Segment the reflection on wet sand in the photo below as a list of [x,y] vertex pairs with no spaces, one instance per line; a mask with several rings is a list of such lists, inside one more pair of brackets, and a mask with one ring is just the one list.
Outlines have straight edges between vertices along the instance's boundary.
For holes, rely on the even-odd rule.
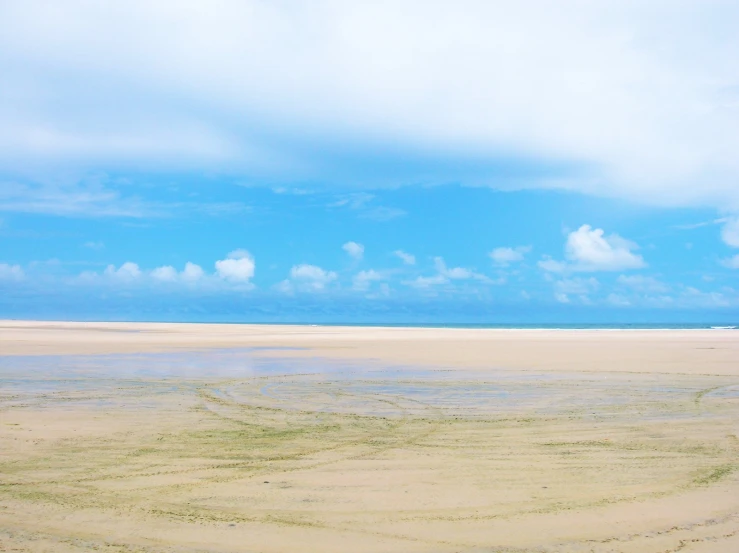
[[0,550],[45,551],[419,551],[728,551],[737,546],[739,527],[739,388],[736,377],[713,375],[546,371],[470,370],[397,366],[358,360],[331,360],[308,356],[280,358],[281,351],[243,348],[180,353],[0,357],[0,452]]

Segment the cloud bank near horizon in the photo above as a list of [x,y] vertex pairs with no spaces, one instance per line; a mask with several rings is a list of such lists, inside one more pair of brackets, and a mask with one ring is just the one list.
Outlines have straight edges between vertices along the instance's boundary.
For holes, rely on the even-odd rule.
[[451,3],[411,1],[373,4],[324,0],[310,4],[223,0],[211,5],[188,1],[105,3],[74,0],[62,4],[41,0],[0,5],[0,68],[4,83],[0,96],[0,169],[6,190],[20,177],[46,183],[98,171],[217,171],[261,183],[308,181],[324,185],[361,188],[455,182],[501,188],[556,188],[668,206],[707,206],[728,211],[739,211],[739,159],[734,152],[739,139],[739,38],[739,4],[717,0],[567,2],[566,6],[541,0]]

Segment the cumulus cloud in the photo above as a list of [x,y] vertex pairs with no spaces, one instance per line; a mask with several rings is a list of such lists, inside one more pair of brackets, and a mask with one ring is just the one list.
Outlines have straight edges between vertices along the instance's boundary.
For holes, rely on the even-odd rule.
[[[95,283],[99,285],[106,284],[136,283],[143,285],[154,283],[176,284],[183,284],[192,285],[206,279],[206,274],[200,266],[189,261],[179,273],[175,267],[168,265],[157,267],[151,270],[142,269],[136,262],[125,262],[120,266],[108,265],[102,274],[92,271],[85,271],[78,275],[77,279],[78,283]],[[210,279],[210,284],[238,282],[230,279],[226,280],[222,279]]]
[[565,245],[565,254],[567,262],[557,261],[546,257],[538,263],[539,267],[546,271],[553,272],[576,271],[590,272],[597,271],[614,271],[643,268],[646,264],[641,256],[631,251],[639,248],[636,244],[622,238],[615,233],[605,237],[603,229],[594,229],[589,225],[582,225],[579,229],[569,234]]
[[4,263],[0,263],[0,280],[22,280],[24,277],[24,272],[19,265],[13,265]]
[[202,268],[198,265],[187,261],[183,270],[179,275],[182,280],[189,282],[194,282],[199,280],[204,277],[204,272]]
[[414,255],[408,253],[401,250],[396,250],[393,252],[405,265],[416,265],[416,259]]
[[600,286],[599,280],[592,278],[576,278],[559,280],[554,283],[554,289],[555,299],[561,303],[571,303],[571,296],[575,296],[583,303],[590,304],[590,295],[598,290]]
[[460,267],[448,267],[442,257],[438,256],[434,258],[434,264],[437,274],[430,276],[420,276],[405,283],[417,288],[428,288],[439,285],[448,284],[455,280],[475,280],[488,284],[497,283],[485,275],[468,268]]
[[172,282],[176,281],[178,276],[177,272],[175,268],[171,266],[162,266],[152,270],[151,275],[155,280],[159,280],[165,282]]
[[[3,54],[4,101],[0,105],[0,168],[6,171],[37,161],[36,165],[66,164],[78,167],[162,165],[176,170],[230,165],[238,171],[289,178],[299,171],[315,180],[425,182],[434,179],[505,186],[561,187],[664,204],[738,204],[739,163],[734,145],[739,142],[739,107],[735,62],[739,48],[737,33],[715,32],[739,17],[736,2],[670,1],[670,17],[663,17],[664,5],[651,2],[579,2],[575,10],[547,0],[444,2],[316,2],[310,11],[289,3],[248,0],[222,0],[216,9],[204,11],[199,3],[131,1],[124,3],[67,0],[62,6],[30,0],[2,3],[0,10],[0,50]],[[508,154],[542,163],[548,171],[503,179],[495,161]],[[291,136],[277,145],[263,129],[278,121]],[[379,150],[425,154],[390,156],[373,164]],[[136,44],[118,39],[136,35]],[[359,161],[363,171],[349,174]]]
[[217,261],[215,263],[216,274],[224,280],[236,283],[248,283],[255,273],[255,262],[253,256],[245,250],[239,249],[230,253],[226,259]]
[[337,273],[325,270],[318,266],[307,264],[302,264],[291,267],[290,276],[292,283],[299,286],[303,289],[317,291],[324,290],[328,284],[336,280],[338,277]]
[[187,262],[183,270],[179,273],[173,266],[164,266],[156,268],[151,271],[151,277],[158,281],[167,282],[180,282],[193,283],[200,280],[204,277],[204,271],[199,265],[189,262]]
[[538,266],[542,269],[548,272],[564,272],[567,268],[567,264],[563,262],[552,259],[550,256],[545,256],[538,262]]
[[442,257],[434,257],[434,264],[439,274],[451,280],[460,280],[473,279],[489,283],[491,280],[486,276],[471,269],[460,267],[455,267],[449,268]]
[[359,291],[367,291],[374,281],[379,281],[384,279],[383,275],[377,271],[371,269],[361,271],[353,277],[353,289]]
[[531,246],[519,246],[514,248],[508,247],[500,247],[496,248],[489,253],[490,257],[496,265],[503,266],[508,266],[509,264],[522,261],[527,253],[531,251]]
[[295,289],[292,283],[289,279],[285,279],[273,285],[271,288],[283,294],[290,295],[294,294]]
[[139,279],[142,275],[142,272],[137,263],[129,262],[125,262],[118,268],[111,264],[107,266],[103,274],[108,277],[124,281],[131,281]]
[[342,248],[346,253],[355,259],[361,260],[364,254],[364,245],[351,241],[344,244]]

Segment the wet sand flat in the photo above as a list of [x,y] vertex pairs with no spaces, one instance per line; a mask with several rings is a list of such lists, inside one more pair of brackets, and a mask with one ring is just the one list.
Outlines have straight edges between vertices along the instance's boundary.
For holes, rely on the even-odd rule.
[[739,550],[739,335],[731,331],[532,331],[220,325],[0,323],[0,551],[345,552],[577,551],[588,552],[722,552]]

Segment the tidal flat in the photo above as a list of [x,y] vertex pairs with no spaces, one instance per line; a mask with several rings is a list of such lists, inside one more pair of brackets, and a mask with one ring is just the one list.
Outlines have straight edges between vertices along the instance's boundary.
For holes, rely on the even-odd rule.
[[[548,338],[455,333],[395,334],[394,338],[329,329],[326,335],[302,340],[297,327],[286,327],[280,339],[268,339],[249,327],[207,330],[218,337],[184,345],[174,324],[169,335],[158,327],[97,329],[39,324],[41,328],[8,323],[0,337],[0,345],[11,344],[0,357],[0,551],[223,552],[720,552],[739,550],[739,352],[732,332],[673,335],[557,335]],[[460,362],[421,358],[425,339],[431,351],[445,338]],[[654,361],[654,370],[626,362],[651,345],[664,356]],[[533,352],[515,367],[503,362],[517,340]],[[573,360],[565,370],[567,359],[545,360],[553,348]],[[81,340],[76,351],[68,341]]]

